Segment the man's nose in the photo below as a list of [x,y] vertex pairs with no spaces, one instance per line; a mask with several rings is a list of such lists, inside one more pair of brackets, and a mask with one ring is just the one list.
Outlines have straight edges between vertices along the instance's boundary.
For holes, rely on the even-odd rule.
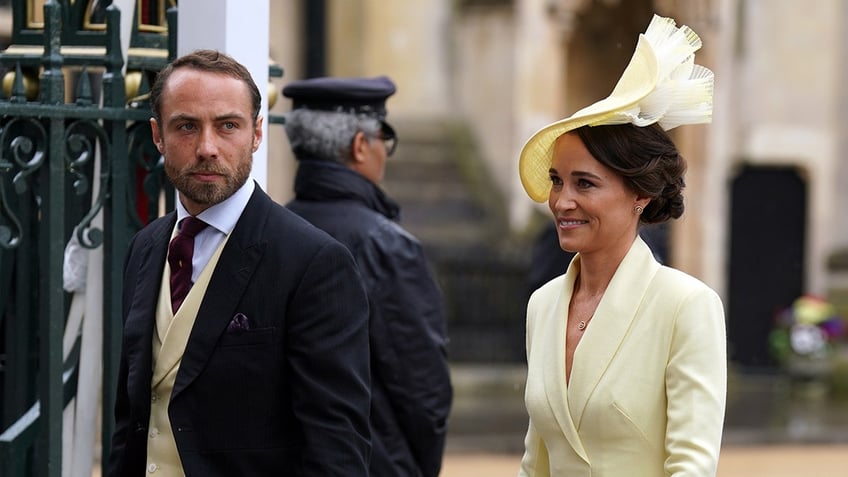
[[203,127],[200,132],[197,148],[197,154],[199,158],[207,159],[216,158],[218,154],[217,136],[212,128]]

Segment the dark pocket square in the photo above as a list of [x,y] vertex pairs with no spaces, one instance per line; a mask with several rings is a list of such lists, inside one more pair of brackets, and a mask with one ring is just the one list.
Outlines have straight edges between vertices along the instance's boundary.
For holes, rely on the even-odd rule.
[[250,330],[250,326],[249,321],[247,316],[242,313],[237,313],[233,317],[229,323],[227,328],[227,332],[244,331]]

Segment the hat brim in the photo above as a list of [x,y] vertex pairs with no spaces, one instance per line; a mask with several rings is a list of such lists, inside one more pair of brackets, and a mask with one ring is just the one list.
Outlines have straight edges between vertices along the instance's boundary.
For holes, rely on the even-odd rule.
[[529,138],[523,147],[519,159],[519,175],[523,186],[530,198],[537,202],[545,202],[551,189],[550,172],[554,144],[559,137],[568,132],[587,125],[614,124],[628,122],[614,118],[618,112],[632,108],[653,91],[658,81],[658,62],[652,47],[644,34],[640,34],[635,52],[616,86],[610,96],[578,111],[569,117],[559,120],[541,128]]

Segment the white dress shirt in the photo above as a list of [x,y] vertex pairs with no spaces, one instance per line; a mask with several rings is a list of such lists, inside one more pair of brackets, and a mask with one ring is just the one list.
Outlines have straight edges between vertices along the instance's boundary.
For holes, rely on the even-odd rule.
[[[248,179],[232,196],[219,203],[212,206],[200,213],[197,217],[210,225],[196,235],[194,243],[194,251],[192,261],[192,282],[195,282],[224,238],[231,233],[250,199],[256,186],[252,179]],[[175,227],[175,231],[181,220],[190,215],[178,199],[176,203],[177,221]]]

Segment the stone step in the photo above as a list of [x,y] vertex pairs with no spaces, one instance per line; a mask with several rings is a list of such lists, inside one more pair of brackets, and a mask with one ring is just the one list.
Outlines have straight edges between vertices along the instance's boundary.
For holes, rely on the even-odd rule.
[[447,445],[449,450],[477,451],[521,452],[528,421],[523,399],[526,370],[525,365],[517,364],[490,365],[486,364],[452,364],[451,371],[454,393],[454,400],[449,422]]
[[450,186],[456,184],[465,184],[465,181],[457,167],[451,164],[445,162],[435,163],[415,163],[393,164],[387,166],[384,179],[384,183],[388,185],[398,183],[403,184],[412,183],[433,182],[438,185],[443,185]]
[[484,240],[485,233],[477,226],[473,224],[459,225],[454,225],[450,227],[446,227],[436,224],[431,224],[421,225],[417,224],[413,227],[406,227],[409,231],[415,235],[422,244],[428,257],[433,254],[428,251],[450,247],[456,244],[479,243]]
[[458,180],[453,180],[449,182],[437,181],[430,181],[411,177],[400,180],[395,179],[387,180],[384,189],[394,199],[403,204],[419,201],[435,202],[441,200],[471,200],[470,193],[465,183]]
[[404,118],[393,116],[388,119],[396,131],[400,140],[404,143],[415,142],[437,142],[441,138],[450,137],[452,131],[456,126],[453,121],[440,118],[408,117]]
[[402,212],[402,216],[405,223],[413,222],[425,224],[430,223],[452,223],[463,221],[485,220],[487,216],[487,211],[469,200],[461,198],[455,199],[441,198],[428,201],[415,199],[404,201]]
[[464,146],[457,141],[459,126],[441,120],[417,121],[392,120],[402,143],[397,154],[389,160],[383,182],[384,189],[401,207],[401,224],[420,239],[423,245],[442,245],[454,243],[464,244],[488,242],[488,231],[496,219],[490,209],[492,205],[484,203],[475,196],[468,178],[464,176],[458,160],[459,154],[467,154]]
[[389,160],[389,164],[409,164],[413,163],[430,164],[437,164],[445,161],[454,163],[456,155],[454,144],[444,137],[438,138],[410,141],[406,141],[399,144],[397,151]]

